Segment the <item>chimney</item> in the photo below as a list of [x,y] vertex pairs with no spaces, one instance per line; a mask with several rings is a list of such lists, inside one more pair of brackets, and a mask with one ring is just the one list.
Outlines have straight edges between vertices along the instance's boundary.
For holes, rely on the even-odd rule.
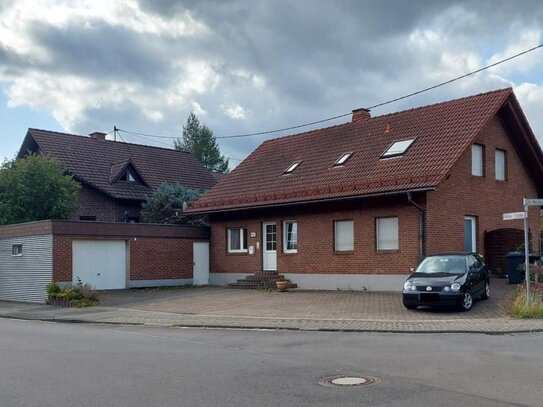
[[360,108],[352,110],[352,123],[356,122],[365,121],[371,119],[371,117],[370,110],[365,108]]
[[97,132],[92,132],[94,133],[90,133],[89,136],[90,138],[98,140],[105,140],[106,134],[107,133]]

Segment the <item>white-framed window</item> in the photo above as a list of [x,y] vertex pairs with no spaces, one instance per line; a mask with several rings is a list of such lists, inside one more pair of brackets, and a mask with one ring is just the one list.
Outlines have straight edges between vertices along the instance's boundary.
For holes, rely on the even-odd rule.
[[412,144],[415,140],[415,138],[410,139],[402,140],[393,142],[383,154],[380,158],[386,158],[400,156],[404,155],[407,150]]
[[377,250],[399,250],[399,222],[398,217],[384,217],[382,218],[376,218],[376,246]]
[[334,223],[334,248],[336,252],[354,251],[354,224],[353,220],[335,220]]
[[283,251],[286,253],[297,253],[297,246],[298,234],[297,221],[293,220],[283,221]]
[[12,246],[12,256],[22,256],[23,252],[23,245],[21,244],[15,244],[13,245]]
[[507,179],[506,172],[506,151],[500,149],[496,149],[495,154],[495,179],[498,180],[504,181]]
[[464,219],[464,251],[469,252],[476,252],[477,248],[477,218],[474,216],[465,216]]
[[471,152],[472,152],[472,175],[475,176],[480,176],[480,177],[484,176],[484,146],[479,144],[473,144]]
[[349,160],[353,153],[352,152],[348,152],[343,154],[342,155],[334,164],[334,166],[342,166]]
[[240,253],[247,252],[247,228],[229,228],[227,230],[228,252],[233,253]]

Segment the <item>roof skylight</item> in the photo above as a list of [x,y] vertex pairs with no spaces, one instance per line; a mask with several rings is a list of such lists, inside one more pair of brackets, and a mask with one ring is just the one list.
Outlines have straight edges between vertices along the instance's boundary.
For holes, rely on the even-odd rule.
[[289,174],[293,172],[299,165],[302,162],[300,161],[296,161],[290,165],[284,172],[284,174]]
[[399,156],[403,155],[406,151],[411,145],[414,142],[415,138],[411,139],[403,140],[393,142],[390,146],[381,157],[381,158],[385,158]]
[[349,153],[344,153],[334,164],[334,166],[341,166],[345,164],[347,160],[351,157],[353,153],[351,152],[347,152]]

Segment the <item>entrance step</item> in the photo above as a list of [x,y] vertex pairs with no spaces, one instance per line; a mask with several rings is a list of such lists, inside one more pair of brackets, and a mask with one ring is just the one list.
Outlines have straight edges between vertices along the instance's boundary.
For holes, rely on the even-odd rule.
[[259,272],[252,275],[248,275],[246,278],[237,280],[237,282],[230,283],[226,286],[229,288],[248,289],[264,289],[268,288],[272,289],[277,288],[276,283],[278,281],[288,281],[288,288],[297,288],[297,285],[293,283],[282,275],[275,272]]

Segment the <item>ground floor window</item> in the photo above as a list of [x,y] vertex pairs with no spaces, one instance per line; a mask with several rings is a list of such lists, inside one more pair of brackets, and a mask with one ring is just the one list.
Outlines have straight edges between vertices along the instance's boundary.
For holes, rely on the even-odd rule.
[[247,252],[247,228],[229,228],[227,230],[228,252],[236,253],[237,252]]
[[354,251],[354,224],[353,220],[338,220],[334,222],[334,231],[335,251],[337,252]]
[[21,244],[15,244],[13,245],[12,246],[12,256],[22,256],[23,250],[23,245]]
[[399,226],[398,217],[384,217],[382,218],[376,218],[376,246],[377,250],[399,250]]
[[297,242],[298,234],[297,221],[285,221],[283,224],[283,249],[285,253],[297,253]]
[[464,216],[464,252],[476,252],[477,248],[476,247],[476,217],[472,216]]

